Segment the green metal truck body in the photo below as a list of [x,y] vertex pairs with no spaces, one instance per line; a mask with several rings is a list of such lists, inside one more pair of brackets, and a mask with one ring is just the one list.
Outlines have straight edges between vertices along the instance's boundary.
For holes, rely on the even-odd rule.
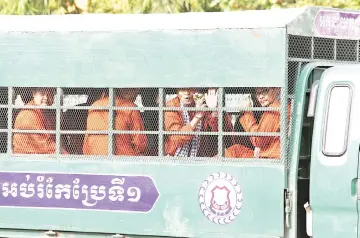
[[[0,16],[0,195],[0,237],[125,237],[129,238],[182,237],[219,237],[224,238],[277,237],[302,238],[312,234],[316,238],[344,237],[359,238],[358,184],[360,128],[357,124],[359,120],[360,95],[359,66],[360,12],[326,8],[310,7],[296,9],[213,13],[160,14],[148,15],[77,15],[55,16]],[[274,134],[237,132],[232,133],[243,136],[280,136],[280,158],[224,158],[222,137],[233,134],[222,129],[223,118],[219,120],[219,131],[210,135],[220,137],[212,143],[218,147],[217,157],[194,157],[177,158],[165,155],[163,141],[167,134],[162,126],[164,122],[165,95],[176,88],[219,88],[220,116],[227,112],[226,95],[234,93],[248,93],[259,87],[280,87],[280,131]],[[63,131],[60,119],[66,108],[63,103],[65,95],[89,95],[90,89],[107,88],[112,96],[114,88],[140,88],[156,92],[160,101],[157,107],[143,107],[144,111],[154,111],[158,113],[152,120],[160,126],[148,133],[158,141],[158,156],[90,156],[79,154],[60,155],[60,141],[63,135],[72,135],[76,132]],[[55,87],[57,92],[52,110],[56,112],[56,127],[53,132],[57,143],[57,153],[50,155],[33,154],[17,155],[12,150],[13,121],[20,106],[14,104],[18,92],[29,87]],[[228,188],[229,214],[214,213],[210,208],[215,194],[207,188],[218,182],[214,189]],[[74,120],[75,124],[87,124],[85,119]],[[310,205],[307,213],[303,206],[307,201]],[[66,110],[77,110],[76,106],[68,106]],[[111,129],[108,133],[112,135],[117,132]],[[288,109],[291,116],[287,121]]]

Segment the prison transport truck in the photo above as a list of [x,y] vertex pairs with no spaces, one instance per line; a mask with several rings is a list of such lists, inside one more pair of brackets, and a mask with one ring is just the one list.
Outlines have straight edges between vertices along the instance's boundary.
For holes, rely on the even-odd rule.
[[[360,33],[360,12],[347,10],[309,7],[296,9],[210,13],[107,15],[21,16],[0,16],[0,212],[0,237],[110,237],[125,238],[184,237],[223,238],[276,237],[359,238],[359,204],[360,86],[359,45]],[[164,115],[167,111],[183,109],[166,107],[168,100],[174,96],[177,88],[218,88],[218,107],[204,109],[218,112],[218,131],[185,132],[213,138],[209,146],[218,149],[215,157],[186,157],[170,156],[164,152],[164,140],[181,132],[164,130]],[[53,105],[36,108],[29,106],[27,110],[46,110],[52,112],[56,121],[54,129],[22,132],[52,135],[56,143],[56,152],[52,154],[16,154],[13,150],[13,136],[20,131],[14,129],[14,121],[31,96],[23,92],[35,87],[50,87],[56,90]],[[109,130],[95,132],[109,137],[108,155],[86,155],[82,153],[82,145],[86,130],[88,112],[101,90],[108,91],[110,103],[101,110],[107,110]],[[237,138],[240,144],[250,138],[280,137],[279,158],[228,158],[224,156],[226,145],[224,137]],[[280,130],[275,132],[258,131],[253,133],[236,127],[240,112],[245,110],[259,113],[268,110],[280,111]],[[115,134],[147,134],[148,152],[135,156],[115,155],[113,148]],[[253,94],[257,87],[280,88],[280,108],[247,107],[240,99]],[[114,129],[115,110],[140,110],[146,131],[118,131]],[[114,104],[114,96],[118,88],[141,88],[134,107],[122,109]],[[232,118],[233,130],[224,130],[225,114]],[[60,152],[66,147],[67,155]]]

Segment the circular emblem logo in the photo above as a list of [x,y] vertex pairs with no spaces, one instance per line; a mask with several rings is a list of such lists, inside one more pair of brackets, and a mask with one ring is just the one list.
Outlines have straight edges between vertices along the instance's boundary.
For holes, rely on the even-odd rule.
[[240,186],[233,176],[229,174],[221,172],[219,172],[211,175],[203,182],[200,188],[198,197],[200,205],[201,210],[208,219],[214,223],[219,224],[227,224],[231,222],[236,218],[239,213],[242,206],[242,192]]

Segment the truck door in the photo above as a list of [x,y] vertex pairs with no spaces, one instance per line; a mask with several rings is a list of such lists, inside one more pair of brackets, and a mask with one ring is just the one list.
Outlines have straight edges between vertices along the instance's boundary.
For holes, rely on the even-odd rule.
[[337,66],[327,69],[322,75],[319,85],[315,113],[311,157],[310,188],[310,203],[312,211],[312,231],[313,237],[322,238],[339,237],[356,238],[358,230],[357,192],[358,164],[360,137],[360,66]]

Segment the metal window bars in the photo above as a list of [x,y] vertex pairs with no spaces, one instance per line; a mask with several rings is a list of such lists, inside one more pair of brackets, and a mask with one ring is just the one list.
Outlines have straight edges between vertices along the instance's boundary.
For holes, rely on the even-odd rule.
[[[114,92],[115,88],[109,88],[109,97],[110,101],[109,106],[100,107],[63,105],[63,92],[62,88],[56,88],[56,94],[53,106],[24,106],[14,105],[14,91],[13,87],[8,87],[8,105],[0,105],[0,109],[3,108],[8,110],[7,117],[7,128],[0,128],[0,133],[7,133],[7,155],[13,157],[38,158],[43,158],[45,155],[26,154],[13,154],[12,149],[12,143],[13,133],[34,134],[46,133],[55,135],[56,141],[56,154],[46,155],[46,157],[64,159],[74,157],[81,159],[91,159],[97,157],[101,159],[114,159],[118,157],[127,157],[129,156],[114,155],[113,135],[120,134],[136,134],[157,135],[158,143],[158,156],[153,157],[158,159],[165,158],[176,161],[180,158],[174,157],[164,155],[164,140],[167,135],[192,135],[217,136],[217,146],[218,152],[216,158],[194,157],[183,158],[181,159],[188,162],[197,161],[220,162],[224,162],[228,161],[232,162],[247,161],[247,159],[243,158],[236,160],[232,158],[224,158],[224,136],[242,136],[249,137],[253,136],[260,137],[280,137],[281,146],[280,151],[280,158],[272,159],[265,158],[261,159],[248,158],[249,160],[268,161],[279,163],[285,162],[287,140],[286,133],[288,124],[287,119],[287,90],[281,87],[281,106],[277,108],[247,107],[226,107],[224,104],[224,98],[225,92],[224,88],[218,88],[218,104],[218,108],[186,108],[187,111],[214,111],[218,112],[218,132],[196,132],[164,131],[164,112],[169,111],[180,111],[185,109],[178,107],[165,107],[165,88],[158,88],[158,107],[118,107],[114,106]],[[281,125],[280,132],[245,132],[223,131],[224,117],[224,113],[231,110],[260,112],[271,111],[280,111]],[[70,110],[105,110],[109,112],[109,130],[101,131],[65,130],[61,130],[61,114],[63,109]],[[71,154],[61,155],[61,135],[80,135],[91,134],[108,135],[108,155],[102,156]],[[154,111],[159,112],[157,121],[158,125],[158,130],[150,131],[119,131],[114,129],[114,111],[127,110]],[[13,117],[13,110],[18,109],[26,109],[43,109],[54,110],[56,113],[56,123],[55,130],[17,130],[13,129],[14,118]],[[135,156],[130,156],[129,160],[136,160]],[[241,93],[240,87],[238,92]]]

